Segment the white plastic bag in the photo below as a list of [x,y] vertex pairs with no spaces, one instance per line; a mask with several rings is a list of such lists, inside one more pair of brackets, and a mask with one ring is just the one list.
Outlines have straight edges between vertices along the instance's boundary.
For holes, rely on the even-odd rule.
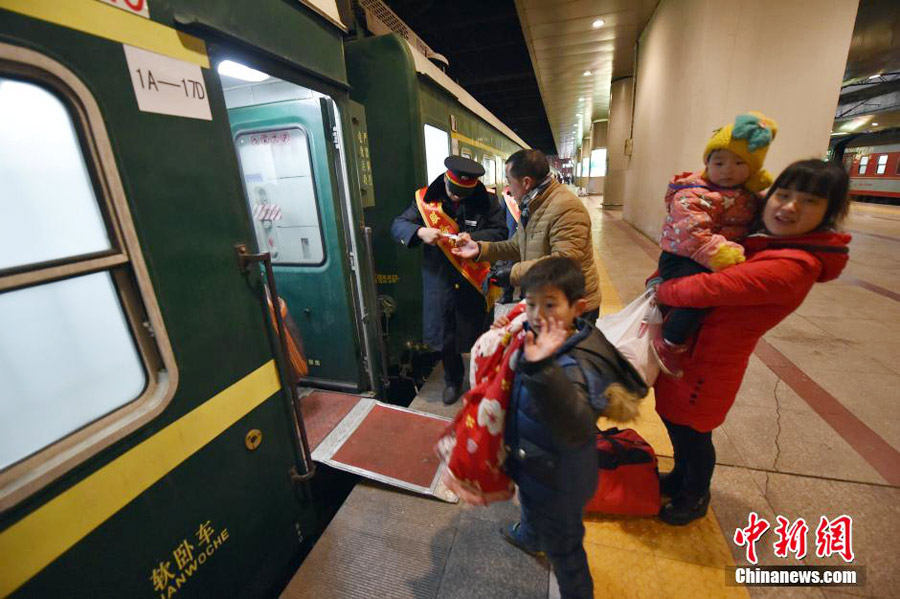
[[620,311],[616,313],[602,316],[596,321],[596,326],[604,335],[629,361],[643,378],[648,387],[653,385],[659,373],[659,367],[651,348],[651,342],[660,335],[663,318],[655,300],[655,290],[651,287]]

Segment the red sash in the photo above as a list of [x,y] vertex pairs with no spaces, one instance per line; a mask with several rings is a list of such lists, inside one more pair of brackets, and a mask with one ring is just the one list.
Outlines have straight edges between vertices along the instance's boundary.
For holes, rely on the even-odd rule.
[[[486,262],[477,262],[459,257],[452,254],[453,240],[443,236],[438,239],[437,245],[451,263],[463,276],[470,283],[481,293],[483,293],[483,284],[490,271],[490,264]],[[441,202],[428,202],[424,200],[427,189],[423,187],[416,192],[416,205],[421,216],[427,227],[439,229],[443,233],[456,235],[460,233],[457,222],[450,217],[443,211]],[[501,291],[496,286],[490,286],[488,295],[486,299],[487,308],[490,309]]]

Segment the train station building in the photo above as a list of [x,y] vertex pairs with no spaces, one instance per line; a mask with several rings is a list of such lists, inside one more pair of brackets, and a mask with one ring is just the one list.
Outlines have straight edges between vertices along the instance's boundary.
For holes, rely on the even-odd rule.
[[[515,264],[590,247],[576,263],[599,288],[599,320],[576,319],[568,336],[596,335],[643,392],[634,417],[624,422],[600,416],[586,447],[598,466],[597,490],[583,514],[583,543],[595,597],[682,599],[708,598],[889,599],[900,591],[900,244],[900,4],[883,0],[256,0],[0,0],[0,597],[534,598],[576,597],[545,532],[533,547],[514,535],[532,500],[517,475],[536,463],[559,482],[561,457],[510,432],[532,373],[524,348],[546,333]],[[577,204],[585,224],[577,245],[535,207],[546,189]],[[682,374],[669,370],[667,305],[709,309],[685,343],[674,344]],[[681,433],[711,438],[711,484],[696,498],[683,488],[700,478]],[[487,336],[461,350],[465,375],[458,397],[449,397],[448,343],[473,327]],[[597,390],[562,341],[539,362],[576,377],[587,398]],[[458,455],[511,489],[502,499],[460,475]],[[700,274],[659,282],[668,255],[700,265]],[[549,170],[527,181],[520,160],[545,154]],[[476,322],[459,323],[464,294],[485,305]],[[484,236],[488,212],[508,226],[497,239]],[[494,435],[488,455],[466,428]],[[627,335],[610,324],[635,310]],[[416,224],[405,238],[394,225],[401,215]],[[732,185],[717,168],[746,169]],[[543,256],[528,255],[542,234],[548,241]]]

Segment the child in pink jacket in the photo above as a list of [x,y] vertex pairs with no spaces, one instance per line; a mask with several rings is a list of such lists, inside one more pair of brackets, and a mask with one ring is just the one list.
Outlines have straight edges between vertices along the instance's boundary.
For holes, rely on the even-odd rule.
[[[743,247],[739,243],[746,235],[759,210],[760,204],[759,192],[771,185],[771,176],[762,167],[767,151],[777,131],[776,123],[756,111],[737,116],[734,123],[717,130],[707,144],[704,153],[705,170],[695,173],[681,173],[672,178],[665,197],[667,212],[660,243],[662,251],[659,261],[659,274],[663,281],[705,272],[715,272],[744,261]],[[672,376],[680,376],[681,366],[688,349],[686,344],[699,327],[706,309],[679,308],[668,311],[661,338],[654,341],[653,349],[662,370]]]

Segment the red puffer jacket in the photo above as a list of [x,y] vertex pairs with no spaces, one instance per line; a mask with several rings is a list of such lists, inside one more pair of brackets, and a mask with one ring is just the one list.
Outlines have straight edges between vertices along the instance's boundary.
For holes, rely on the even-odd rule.
[[657,412],[668,421],[689,426],[701,432],[711,431],[722,423],[733,403],[747,367],[749,357],[762,335],[799,307],[814,283],[838,278],[848,259],[850,235],[828,231],[793,237],[749,236],[744,243],[749,260],[716,273],[701,274],[667,281],[658,286],[657,295],[660,302],[673,307],[715,308],[705,317],[690,355],[685,364],[683,378],[677,379],[661,373],[654,386]]

